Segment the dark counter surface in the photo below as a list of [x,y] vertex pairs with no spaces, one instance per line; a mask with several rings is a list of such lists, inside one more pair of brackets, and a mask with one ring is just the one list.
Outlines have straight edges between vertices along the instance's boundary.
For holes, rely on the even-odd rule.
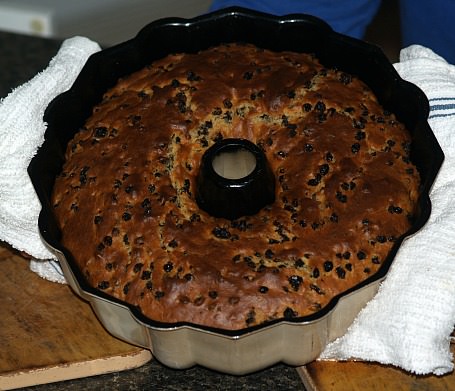
[[[155,360],[152,360],[144,366],[131,370],[50,384],[28,387],[27,390],[45,391],[64,390],[198,390],[305,390],[296,368],[280,364],[274,366],[268,369],[246,376],[234,376],[222,374],[204,368],[196,367],[185,370],[176,370],[165,367]],[[30,79],[39,72],[46,68],[49,62],[59,49],[61,41],[8,33],[0,31],[0,99],[5,97],[14,89]]]
[[60,41],[26,36],[17,34],[7,33],[0,31],[0,98],[4,98],[13,89],[32,78],[37,73],[46,68],[52,58],[57,52],[61,43]]
[[224,391],[245,390],[249,391],[258,390],[268,391],[291,390],[305,390],[297,372],[294,368],[278,365],[266,370],[245,376],[234,376],[217,373],[200,367],[184,370],[177,370],[169,369],[153,360],[143,366],[136,369],[74,380],[23,388],[22,390],[39,391],[67,391],[82,390],[87,391],[138,390],[168,391],[193,390],[209,391],[216,390]]

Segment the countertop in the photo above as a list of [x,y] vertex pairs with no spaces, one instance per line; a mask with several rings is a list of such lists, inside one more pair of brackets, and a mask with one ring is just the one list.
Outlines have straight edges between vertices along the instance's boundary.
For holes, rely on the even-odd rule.
[[[296,368],[280,364],[259,372],[245,376],[232,376],[219,373],[199,367],[183,370],[176,370],[165,367],[155,360],[151,360],[147,364],[135,369],[73,380],[30,387],[26,390],[48,391],[57,390],[143,390],[151,389],[156,390],[257,390],[305,390]],[[0,98],[6,97],[12,90],[30,79],[39,72],[46,68],[49,62],[59,49],[61,41],[3,32],[0,31]]]

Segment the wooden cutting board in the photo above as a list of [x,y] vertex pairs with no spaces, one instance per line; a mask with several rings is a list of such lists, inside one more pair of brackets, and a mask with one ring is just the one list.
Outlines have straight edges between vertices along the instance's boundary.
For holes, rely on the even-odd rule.
[[[397,368],[373,363],[350,361],[346,362],[324,361],[316,361],[297,369],[307,391],[386,391],[390,390],[397,391],[446,391],[455,390],[455,372],[439,377],[434,375],[422,376],[418,376],[412,375]],[[451,343],[451,352],[455,355],[455,345]]]
[[132,346],[113,337],[101,326],[88,304],[77,297],[68,286],[50,282],[39,277],[29,270],[29,261],[5,245],[0,243],[0,389],[10,389],[71,379],[129,369],[143,365],[152,358],[151,353],[147,350]]

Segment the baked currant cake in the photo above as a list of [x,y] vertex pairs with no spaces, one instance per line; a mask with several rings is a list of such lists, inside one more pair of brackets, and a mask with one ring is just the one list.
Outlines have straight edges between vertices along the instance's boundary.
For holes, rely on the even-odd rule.
[[[55,184],[52,200],[65,247],[71,252],[89,284],[112,296],[138,307],[145,316],[155,321],[168,323],[185,322],[222,329],[237,330],[279,319],[292,319],[312,314],[324,308],[334,297],[370,277],[380,268],[396,240],[410,228],[419,194],[419,175],[409,158],[411,138],[404,125],[382,107],[371,90],[354,75],[324,67],[312,54],[268,51],[249,44],[225,44],[196,53],[170,55],[122,79],[108,91],[68,146],[65,164]],[[212,216],[200,209],[195,199],[195,183],[202,155],[209,147],[226,138],[247,139],[262,149],[275,176],[275,201],[255,214],[230,220]]]

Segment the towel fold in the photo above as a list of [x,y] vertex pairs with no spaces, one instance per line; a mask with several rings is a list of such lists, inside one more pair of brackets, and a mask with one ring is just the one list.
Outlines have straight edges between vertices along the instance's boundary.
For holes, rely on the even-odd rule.
[[426,94],[430,103],[429,123],[445,154],[445,160],[431,191],[432,212],[428,222],[419,232],[404,241],[385,280],[381,285],[378,293],[360,313],[345,335],[327,346],[319,359],[358,359],[395,365],[416,374],[444,374],[453,370],[453,359],[450,349],[450,336],[455,323],[455,203],[453,199],[455,195],[455,66],[449,64],[430,50],[421,46],[413,45],[401,51],[399,63],[394,66],[402,78],[419,86]]
[[[431,107],[429,122],[445,154],[446,159],[431,192],[433,208],[429,221],[422,230],[405,241],[399,251],[386,279],[381,285],[378,293],[360,313],[345,335],[327,346],[320,359],[358,359],[395,365],[416,374],[445,374],[453,369],[453,359],[450,353],[450,334],[455,323],[455,203],[450,202],[455,192],[455,68],[426,48],[415,45],[402,50],[400,62],[394,65],[401,76],[419,86],[428,96]],[[46,126],[42,119],[45,108],[54,97],[70,87],[90,54],[100,49],[97,44],[85,38],[76,37],[65,41],[48,68],[27,83],[15,90],[0,103],[0,134],[2,141],[0,145],[0,239],[32,256],[31,269],[51,281],[65,282],[59,265],[41,241],[37,225],[40,205],[26,171],[31,159],[42,142]]]

